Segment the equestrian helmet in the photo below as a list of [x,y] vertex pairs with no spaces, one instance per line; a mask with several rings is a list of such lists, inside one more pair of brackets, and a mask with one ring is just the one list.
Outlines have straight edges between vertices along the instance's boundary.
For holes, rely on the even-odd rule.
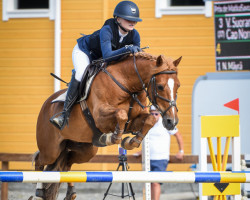
[[134,21],[139,22],[143,20],[140,18],[139,17],[139,9],[137,5],[134,2],[130,1],[121,1],[120,4],[119,2],[115,8],[113,15],[115,17],[120,17],[127,20],[132,21]]

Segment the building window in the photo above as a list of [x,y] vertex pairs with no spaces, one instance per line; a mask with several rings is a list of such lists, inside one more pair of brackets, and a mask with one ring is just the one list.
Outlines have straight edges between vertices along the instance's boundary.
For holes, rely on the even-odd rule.
[[164,15],[190,15],[203,14],[207,17],[211,17],[212,15],[212,3],[211,1],[195,0],[155,0],[155,17],[157,18],[161,18],[163,14]]
[[18,0],[18,9],[49,9],[49,0],[34,0],[36,1],[32,0]]
[[196,1],[192,0],[170,0],[171,7],[172,6],[204,6],[205,4],[203,0],[194,0]]
[[11,18],[50,18],[52,21],[54,18],[54,5],[55,1],[53,0],[3,0],[3,7],[2,5],[3,13],[3,21],[7,21]]

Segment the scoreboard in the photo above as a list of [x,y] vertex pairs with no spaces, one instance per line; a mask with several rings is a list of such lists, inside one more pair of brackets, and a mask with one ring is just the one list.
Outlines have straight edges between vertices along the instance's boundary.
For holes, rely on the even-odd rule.
[[250,70],[250,0],[239,0],[237,1],[226,1],[214,2],[214,16],[215,22],[216,62],[216,68],[218,71],[233,70]]

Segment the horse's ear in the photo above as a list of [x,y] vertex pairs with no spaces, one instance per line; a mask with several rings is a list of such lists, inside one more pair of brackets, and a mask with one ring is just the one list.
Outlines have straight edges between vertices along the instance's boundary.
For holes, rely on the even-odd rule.
[[179,64],[182,58],[182,56],[177,59],[178,60],[173,61],[174,66],[177,67]]
[[163,55],[161,55],[157,57],[156,66],[159,67],[162,65],[163,65],[165,58]]

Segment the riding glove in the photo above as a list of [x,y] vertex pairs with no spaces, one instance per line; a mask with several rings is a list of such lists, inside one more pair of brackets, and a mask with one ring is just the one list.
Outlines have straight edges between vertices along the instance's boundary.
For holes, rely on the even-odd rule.
[[138,46],[130,45],[126,45],[125,48],[131,52],[132,54],[133,52],[133,54],[141,51],[141,48]]

